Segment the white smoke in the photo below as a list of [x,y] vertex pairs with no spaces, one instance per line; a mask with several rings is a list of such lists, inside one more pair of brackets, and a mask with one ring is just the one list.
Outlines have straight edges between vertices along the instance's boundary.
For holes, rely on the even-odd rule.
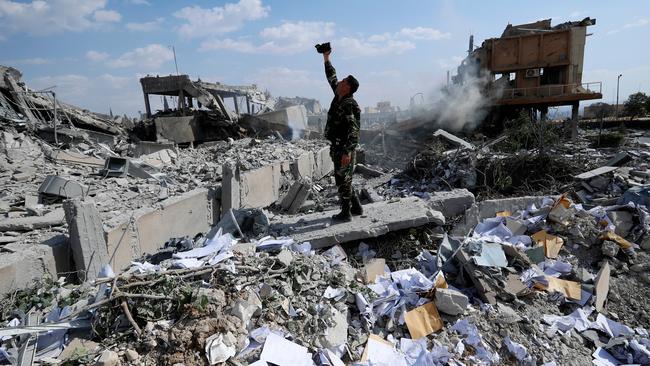
[[493,92],[488,95],[488,86],[491,82],[491,76],[469,68],[464,68],[463,74],[454,77],[460,82],[441,87],[434,95],[432,99],[431,106],[434,116],[434,122],[439,127],[451,131],[472,130],[482,123],[489,112],[494,100],[491,96]]

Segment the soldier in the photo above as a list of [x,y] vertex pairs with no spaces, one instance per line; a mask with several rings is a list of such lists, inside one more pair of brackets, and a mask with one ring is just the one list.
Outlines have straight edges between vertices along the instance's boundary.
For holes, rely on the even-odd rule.
[[341,212],[331,217],[333,221],[351,221],[353,215],[363,215],[363,210],[359,198],[354,192],[352,186],[352,178],[356,161],[356,155],[355,151],[359,141],[360,121],[360,109],[353,96],[359,86],[357,79],[350,75],[340,81],[337,80],[336,72],[329,60],[331,49],[327,49],[323,54],[326,78],[335,94],[330,106],[324,133],[325,137],[331,142],[330,155],[334,165],[334,174],[341,206]]

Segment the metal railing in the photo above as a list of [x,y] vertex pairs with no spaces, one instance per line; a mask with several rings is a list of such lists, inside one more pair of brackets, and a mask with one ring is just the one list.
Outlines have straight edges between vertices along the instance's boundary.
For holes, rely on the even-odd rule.
[[531,97],[544,97],[559,96],[575,94],[585,94],[602,93],[602,82],[587,82],[589,83],[560,84],[537,86],[539,87],[521,88],[514,88],[499,90],[493,90],[493,93],[496,98],[503,99],[511,99]]

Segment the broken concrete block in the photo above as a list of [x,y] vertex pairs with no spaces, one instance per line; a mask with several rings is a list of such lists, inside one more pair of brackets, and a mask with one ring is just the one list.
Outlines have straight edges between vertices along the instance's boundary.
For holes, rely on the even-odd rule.
[[70,241],[70,245],[75,263],[78,276],[81,280],[94,280],[101,269],[103,265],[109,264],[110,258],[108,252],[101,219],[98,211],[93,202],[84,202],[78,200],[68,200],[64,202],[65,217],[68,224]]
[[475,203],[475,198],[473,194],[466,189],[454,189],[450,191],[435,192],[429,197],[428,202],[433,209],[441,212],[444,216],[448,217],[457,216],[462,214]]
[[118,354],[115,352],[107,349],[102,352],[100,357],[96,363],[96,366],[118,366],[120,363]]
[[291,187],[281,202],[282,208],[291,214],[297,213],[305,202],[311,191],[312,185],[306,180],[301,180],[295,182]]
[[607,215],[615,226],[615,233],[622,237],[626,237],[634,225],[633,216],[630,212],[624,211],[608,211]]
[[325,334],[319,338],[322,347],[327,348],[334,348],[343,344],[347,341],[348,329],[347,315],[333,307],[331,308],[331,317],[330,326],[324,330]]
[[468,297],[461,293],[457,291],[451,289],[441,288],[437,288],[435,295],[435,304],[438,310],[446,314],[453,315],[458,315],[463,314],[466,308],[469,303]]
[[604,256],[615,258],[620,250],[620,246],[615,242],[608,240],[604,240],[601,249]]
[[276,256],[277,259],[283,266],[287,267],[291,264],[293,260],[293,256],[292,252],[286,249],[284,249]]
[[5,219],[0,221],[0,232],[11,231],[28,231],[55,226],[61,226],[64,222],[64,213],[62,209],[57,209],[42,216],[34,216]]
[[72,180],[61,177],[59,176],[51,175],[46,177],[46,178],[40,186],[38,190],[39,193],[46,198],[72,198],[84,196],[88,191],[88,187],[80,184]]

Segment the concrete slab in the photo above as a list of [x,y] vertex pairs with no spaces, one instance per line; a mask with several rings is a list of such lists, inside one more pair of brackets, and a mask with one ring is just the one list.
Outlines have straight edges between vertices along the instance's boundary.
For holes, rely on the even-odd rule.
[[346,242],[380,236],[392,231],[421,226],[430,223],[441,225],[445,222],[444,216],[439,212],[431,209],[427,203],[416,197],[408,197],[395,202],[383,202],[375,203],[364,206],[364,216],[356,217],[350,222],[331,224],[331,216],[337,213],[337,210],[321,212],[289,218],[284,221],[271,225],[271,230],[281,232],[289,230],[291,237],[298,242],[310,242],[314,248],[320,248]]
[[13,292],[14,290],[26,288],[32,285],[34,281],[43,278],[44,274],[49,274],[56,278],[57,272],[57,268],[53,250],[50,246],[37,244],[35,245],[27,245],[19,243],[11,243],[3,246],[7,252],[0,253],[0,296]]
[[427,201],[433,209],[442,212],[445,217],[457,216],[462,214],[475,203],[475,198],[473,194],[466,189],[455,189],[451,191],[434,192]]
[[579,179],[584,180],[593,178],[600,175],[608,173],[614,171],[618,169],[618,167],[608,166],[603,166],[598,168],[597,168],[587,172],[585,172],[575,176],[576,179]]
[[138,210],[130,213],[123,222],[111,223],[110,228],[105,229],[106,246],[109,256],[109,262],[115,271],[119,270],[129,265],[131,261],[147,253],[152,254],[159,250],[168,239],[187,236],[192,237],[199,233],[207,232],[218,221],[220,206],[217,200],[219,188],[214,190],[202,188],[198,188],[179,196],[169,198],[161,203],[161,208],[155,210],[150,208]]
[[28,231],[55,226],[61,226],[64,222],[64,213],[62,209],[57,209],[43,216],[31,216],[27,217],[11,218],[0,220],[0,232],[11,231]]

